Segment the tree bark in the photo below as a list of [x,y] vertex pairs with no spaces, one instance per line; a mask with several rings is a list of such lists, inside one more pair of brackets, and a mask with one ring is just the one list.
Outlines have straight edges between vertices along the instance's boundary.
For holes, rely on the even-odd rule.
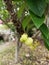
[[22,33],[23,35],[24,30],[23,32],[21,21],[17,18],[17,15],[14,11],[13,5],[12,4],[12,0],[4,0],[4,1],[6,5],[6,7],[11,16],[12,21],[14,24],[16,28],[16,30],[18,34],[17,39],[18,37],[17,43],[16,52],[15,53],[16,57],[16,61],[17,63],[19,49],[19,38]]
[[12,22],[13,22],[15,26],[17,31],[20,35],[23,34],[24,31],[23,31],[21,22],[18,18],[16,12],[15,14],[14,9],[12,4],[12,0],[4,0],[4,1],[6,5],[6,7],[11,16]]

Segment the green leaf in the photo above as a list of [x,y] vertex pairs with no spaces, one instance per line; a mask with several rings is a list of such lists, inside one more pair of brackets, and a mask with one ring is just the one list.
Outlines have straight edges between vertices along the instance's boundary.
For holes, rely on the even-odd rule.
[[45,0],[47,1],[45,2],[49,4],[49,0]]
[[40,27],[40,31],[41,30],[44,42],[46,48],[49,50],[49,31],[46,25],[44,24]]
[[37,28],[39,28],[44,22],[45,18],[44,14],[42,17],[39,17],[34,14],[30,11],[30,15],[33,22],[36,27]]
[[28,24],[27,28],[28,30],[33,28],[34,26],[33,22],[31,20]]
[[35,15],[36,13],[36,15],[41,17],[45,11],[46,7],[46,3],[45,0],[26,0],[28,7]]
[[49,51],[49,38],[47,39],[44,35],[43,33],[43,38],[45,46]]
[[26,26],[28,26],[28,24],[30,21],[30,16],[26,16],[22,22],[22,26],[25,31]]
[[46,25],[47,24],[44,24],[39,28],[43,35],[48,39],[49,37],[49,31]]
[[21,0],[11,0],[17,2],[15,1],[19,2],[17,1],[23,1]]
[[18,14],[18,18],[20,18],[21,17],[23,12],[25,8],[25,3],[23,3],[20,8],[17,14]]

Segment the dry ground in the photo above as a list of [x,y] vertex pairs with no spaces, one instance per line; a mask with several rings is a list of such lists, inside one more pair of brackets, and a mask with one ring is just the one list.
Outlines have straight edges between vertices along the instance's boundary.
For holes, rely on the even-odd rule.
[[15,62],[14,64],[15,54],[16,43],[14,42],[6,42],[6,44],[4,44],[0,45],[0,65],[49,65],[49,52],[45,47],[44,45],[40,43],[41,44],[37,47],[36,48],[35,50],[32,50],[29,48],[24,44],[23,45],[20,49],[19,52],[19,62],[16,64]]

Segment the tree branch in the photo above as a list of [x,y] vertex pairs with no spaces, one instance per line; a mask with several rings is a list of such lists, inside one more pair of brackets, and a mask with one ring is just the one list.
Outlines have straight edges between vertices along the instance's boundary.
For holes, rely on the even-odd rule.
[[14,11],[13,5],[12,4],[12,0],[4,0],[4,1],[6,5],[6,7],[11,16],[12,21],[14,24],[18,33],[21,35],[24,31],[23,31],[21,22],[20,21],[17,17],[17,15]]

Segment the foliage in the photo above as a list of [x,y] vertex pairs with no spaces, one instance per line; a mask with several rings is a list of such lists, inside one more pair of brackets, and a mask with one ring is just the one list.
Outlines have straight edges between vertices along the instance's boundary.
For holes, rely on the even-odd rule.
[[[49,49],[49,42],[48,39],[49,39],[49,31],[45,23],[44,23],[45,22],[45,11],[47,6],[47,2],[48,2],[48,0],[37,0],[36,2],[35,0],[27,0],[24,3],[26,3],[26,8],[25,8],[27,12],[29,10],[29,13],[30,14],[29,17],[31,17],[31,19],[30,18],[28,18],[28,15],[25,17],[25,19],[23,20],[22,24],[23,28],[25,30],[25,29],[28,25],[29,22],[31,22],[32,19],[33,23],[37,29],[40,29],[41,32],[43,36],[43,38],[45,42],[45,46]],[[23,11],[24,9],[22,10]],[[20,1],[20,0],[19,0]],[[21,1],[22,2],[22,1]],[[28,8],[27,7],[28,7]],[[21,9],[21,8],[20,9]],[[27,8],[27,9],[26,8]],[[21,10],[20,10],[21,11]],[[22,13],[21,14],[22,14]],[[31,25],[30,26],[31,26]]]
[[7,10],[6,11],[5,2],[4,4],[3,0],[0,0],[0,18],[4,20],[4,21],[8,19],[10,15],[9,14]]
[[[46,13],[47,3],[49,2],[49,0],[12,0],[14,6],[14,9],[16,13],[19,20],[20,19],[22,23],[21,22],[24,32],[26,32],[27,34],[28,30],[32,29],[34,25],[38,29],[40,30],[43,36],[44,42],[45,42],[45,45],[49,49],[49,41],[48,41],[49,40],[49,31],[48,28],[45,23],[46,21],[45,21],[45,13]],[[4,15],[5,16],[6,15],[8,17],[8,13],[5,8],[5,11],[7,12],[7,14]],[[0,7],[2,7],[1,5]],[[3,12],[4,14],[5,12]],[[6,17],[4,19],[6,19]],[[31,22],[32,24],[30,24]],[[2,9],[1,12],[2,12]],[[1,0],[2,1],[2,0]],[[22,19],[22,20],[21,19]]]
[[28,4],[28,8],[35,14],[40,17],[42,16],[44,12],[46,7],[46,3],[45,0],[35,0],[37,1],[33,0],[26,0],[27,4]]

